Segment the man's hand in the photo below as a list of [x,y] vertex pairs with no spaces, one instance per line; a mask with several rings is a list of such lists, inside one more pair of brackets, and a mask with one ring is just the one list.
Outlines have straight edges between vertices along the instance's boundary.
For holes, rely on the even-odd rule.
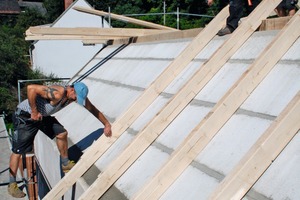
[[42,116],[41,113],[37,112],[31,112],[31,119],[35,121],[41,121],[42,120]]
[[208,6],[212,6],[212,5],[214,2],[214,0],[207,0],[207,2]]
[[109,124],[107,125],[105,125],[104,129],[104,133],[106,137],[111,137],[112,135],[111,125]]

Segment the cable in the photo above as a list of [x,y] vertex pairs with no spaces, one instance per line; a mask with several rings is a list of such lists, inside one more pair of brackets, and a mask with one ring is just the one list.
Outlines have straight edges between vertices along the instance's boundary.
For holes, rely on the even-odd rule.
[[107,56],[94,66],[82,75],[71,84],[73,84],[77,82],[79,82],[86,78],[87,77],[101,66],[117,54],[130,44],[132,42],[132,38],[130,38],[129,42],[127,44],[123,44]]

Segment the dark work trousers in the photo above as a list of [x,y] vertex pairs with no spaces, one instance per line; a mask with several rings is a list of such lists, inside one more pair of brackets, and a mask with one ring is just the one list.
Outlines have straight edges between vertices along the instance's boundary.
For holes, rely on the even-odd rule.
[[260,2],[259,0],[252,0],[252,5],[250,5],[248,4],[248,0],[230,0],[229,3],[229,16],[227,19],[227,25],[231,31],[234,31],[238,26],[239,21],[244,14],[244,10],[246,12],[245,14],[247,15],[251,13]]

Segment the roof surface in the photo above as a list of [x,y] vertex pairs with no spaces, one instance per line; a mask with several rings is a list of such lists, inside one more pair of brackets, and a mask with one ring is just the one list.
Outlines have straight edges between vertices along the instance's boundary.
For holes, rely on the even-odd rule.
[[[183,172],[161,197],[161,199],[206,199],[216,188],[221,180],[228,175],[278,116],[300,89],[300,70],[299,66],[300,56],[297,52],[300,48],[299,38],[295,43],[239,108],[229,119],[208,144],[193,160]],[[115,182],[115,186],[129,199],[149,181],[168,160],[174,151],[179,148],[192,131],[213,108],[240,77],[247,71],[249,67],[276,35],[278,31],[256,32],[231,58],[216,74],[195,97],[162,132],[158,137],[120,178]],[[115,122],[169,65],[192,40],[179,40],[166,42],[135,44],[131,44],[83,80],[89,87],[89,97],[92,102],[105,113],[111,122]],[[140,134],[147,134],[147,127],[175,95],[205,63],[228,37],[215,37],[174,80],[116,141],[96,163],[97,168],[102,171],[112,167],[111,163],[123,158],[121,154],[136,138]],[[295,199],[299,194],[297,188],[300,184],[299,174],[296,169],[299,158],[297,157],[298,133],[294,138],[252,188],[246,198],[263,199]],[[101,125],[87,112],[73,103],[63,111],[58,113],[58,117],[68,130],[70,139],[74,146],[84,151],[92,143],[88,139],[101,131]],[[103,50],[81,71],[80,75],[92,68],[105,57],[117,48],[117,46],[109,46]],[[97,176],[90,176],[85,181],[91,184]],[[282,171],[279,177],[277,170]]]
[[[118,196],[110,199],[209,199],[231,199],[299,199],[300,175],[298,168],[300,160],[299,149],[299,131],[300,51],[299,26],[294,25],[299,19],[299,11],[287,27],[279,31],[250,32],[258,28],[246,21],[231,35],[221,37],[215,36],[189,63],[180,65],[193,50],[190,45],[200,43],[207,38],[203,37],[196,41],[192,38],[166,41],[136,43],[108,46],[95,55],[73,78],[71,82],[80,79],[88,85],[90,91],[88,96],[92,103],[103,112],[112,123],[114,135],[111,139],[101,136],[103,125],[84,108],[73,103],[55,115],[69,132],[70,156],[79,161],[63,179],[58,169],[59,158],[55,143],[42,134],[38,134],[35,143],[36,155],[52,187],[60,191],[68,187],[65,199],[74,195],[76,199],[98,199],[98,195],[103,199],[112,193]],[[77,182],[76,187],[71,188],[73,181]],[[80,178],[87,168],[91,169]],[[107,60],[115,51],[120,51]],[[238,196],[226,196],[232,193]],[[176,66],[170,71],[170,66]],[[91,168],[89,163],[94,163]]]

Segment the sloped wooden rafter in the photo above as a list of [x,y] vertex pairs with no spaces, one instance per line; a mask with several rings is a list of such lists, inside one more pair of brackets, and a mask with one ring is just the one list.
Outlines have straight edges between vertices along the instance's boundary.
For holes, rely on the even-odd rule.
[[142,26],[143,27],[158,29],[165,30],[178,30],[173,28],[157,24],[140,20],[133,18],[115,14],[97,10],[85,8],[83,7],[76,6],[72,8],[78,11],[96,15],[105,17],[109,16],[113,19],[115,19],[126,22]]

